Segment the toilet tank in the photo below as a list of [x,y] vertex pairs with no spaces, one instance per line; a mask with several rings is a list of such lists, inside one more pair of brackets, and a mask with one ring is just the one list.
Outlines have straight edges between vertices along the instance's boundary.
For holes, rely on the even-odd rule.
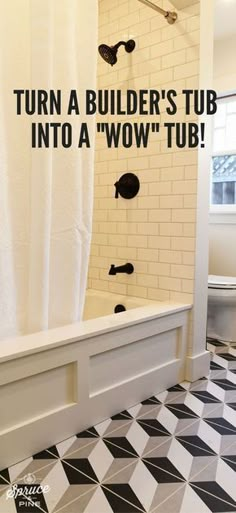
[[208,337],[224,341],[230,343],[236,343],[236,277],[216,276],[210,275],[208,281],[208,310],[207,333]]

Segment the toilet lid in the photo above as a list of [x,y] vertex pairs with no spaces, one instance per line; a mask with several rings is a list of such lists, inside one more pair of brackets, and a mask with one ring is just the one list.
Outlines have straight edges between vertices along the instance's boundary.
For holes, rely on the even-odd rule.
[[208,288],[213,289],[235,290],[236,288],[236,277],[221,276],[209,275],[208,280]]

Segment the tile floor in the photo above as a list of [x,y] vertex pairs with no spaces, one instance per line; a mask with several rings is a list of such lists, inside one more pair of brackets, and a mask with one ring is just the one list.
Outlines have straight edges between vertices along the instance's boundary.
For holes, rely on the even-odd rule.
[[[44,451],[0,473],[0,513],[115,513],[145,512],[168,513],[211,513],[236,512],[236,346],[231,348],[216,341],[208,341],[208,348],[213,354],[210,375],[192,384],[185,382],[172,388],[137,405],[74,437]],[[31,503],[27,496],[31,486],[44,486],[44,494],[31,495],[36,502]],[[11,498],[11,492],[20,488],[24,487],[22,495]]]

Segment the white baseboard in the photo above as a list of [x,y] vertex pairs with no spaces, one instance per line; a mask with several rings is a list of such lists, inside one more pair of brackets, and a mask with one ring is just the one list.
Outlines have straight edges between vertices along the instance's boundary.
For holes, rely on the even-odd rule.
[[210,360],[210,353],[207,351],[206,351],[194,356],[188,356],[186,359],[186,380],[192,382],[193,382],[209,374]]

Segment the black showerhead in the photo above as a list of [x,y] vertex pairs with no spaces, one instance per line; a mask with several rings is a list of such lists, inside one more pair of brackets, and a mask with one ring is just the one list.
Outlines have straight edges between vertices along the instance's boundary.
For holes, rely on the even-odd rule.
[[131,53],[135,48],[135,41],[133,40],[129,40],[128,42],[124,42],[122,41],[111,47],[105,44],[101,44],[99,47],[99,52],[101,56],[105,61],[106,62],[112,66],[117,63],[117,53],[120,46],[125,46],[125,48],[126,52]]
[[103,44],[99,46],[99,52],[101,56],[105,61],[113,66],[117,61],[117,49],[114,47],[110,47],[105,44]]

